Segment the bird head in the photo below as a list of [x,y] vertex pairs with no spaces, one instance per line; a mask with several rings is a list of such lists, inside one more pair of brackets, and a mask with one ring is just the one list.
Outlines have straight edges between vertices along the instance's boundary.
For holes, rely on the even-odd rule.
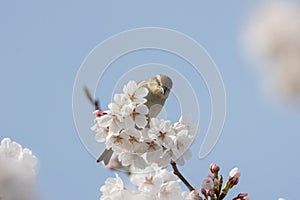
[[150,87],[153,93],[157,95],[163,99],[166,99],[168,96],[172,87],[172,81],[168,76],[161,74],[159,74],[152,78],[151,77],[150,86]]

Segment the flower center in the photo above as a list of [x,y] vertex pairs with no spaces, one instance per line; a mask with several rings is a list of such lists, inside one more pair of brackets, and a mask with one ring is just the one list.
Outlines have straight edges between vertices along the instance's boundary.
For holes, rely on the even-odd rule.
[[153,181],[153,176],[149,176],[151,177],[145,177],[145,184],[153,184],[152,179]]
[[114,139],[114,143],[122,143],[122,140],[122,139],[124,139],[119,136],[115,136]]
[[128,140],[131,144],[136,143],[134,142],[138,142],[135,137],[131,136],[130,137]]
[[159,139],[164,140],[166,136],[167,133],[165,132],[160,131],[159,134],[158,138],[161,138]]
[[154,141],[150,141],[152,142],[147,142],[148,147],[148,151],[150,149],[157,150],[155,149],[155,145],[156,145]]
[[131,96],[130,94],[130,100],[133,101],[136,99],[135,94],[134,92]]

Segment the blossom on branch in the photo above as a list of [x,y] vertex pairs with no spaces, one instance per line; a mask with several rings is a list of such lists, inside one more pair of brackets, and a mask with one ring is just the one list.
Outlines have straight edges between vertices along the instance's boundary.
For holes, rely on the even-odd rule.
[[109,110],[100,112],[96,110],[94,113],[96,117],[94,126],[91,129],[96,133],[95,140],[98,142],[105,142],[106,149],[112,149],[119,160],[124,166],[130,166],[132,170],[137,169],[144,168],[154,163],[158,164],[161,167],[166,167],[173,159],[183,166],[184,160],[191,159],[191,152],[189,148],[195,137],[190,130],[190,125],[183,123],[182,117],[177,123],[172,123],[168,120],[154,118],[150,118],[148,114],[149,110],[145,103],[147,102],[146,95],[148,94],[148,90],[143,87],[138,88],[136,83],[133,81],[129,81],[127,85],[124,86],[123,91],[124,93],[114,95],[114,101],[108,105]]
[[[95,124],[91,129],[96,133],[95,140],[98,142],[104,142],[107,151],[113,152],[108,166],[109,168],[126,169],[127,174],[130,176],[130,181],[134,187],[132,190],[125,187],[121,178],[116,174],[116,178],[108,178],[100,190],[102,193],[101,200],[163,200],[209,200],[220,200],[224,199],[230,189],[238,183],[240,176],[239,170],[235,167],[229,174],[229,178],[223,187],[223,176],[219,175],[220,167],[215,164],[210,164],[210,172],[206,178],[202,181],[200,191],[204,198],[201,197],[197,188],[190,184],[177,168],[177,164],[183,165],[185,161],[191,158],[192,154],[189,148],[194,141],[196,135],[192,126],[181,117],[178,122],[173,123],[169,120],[161,119],[154,117],[150,118],[148,106],[146,106],[148,90],[142,87],[138,88],[134,81],[130,81],[123,89],[124,94],[114,94],[114,101],[108,105],[109,111],[95,111]],[[249,200],[248,194],[238,194],[237,199]],[[181,185],[185,185],[188,191],[182,189]],[[171,165],[173,172],[166,170]]]
[[117,200],[122,199],[127,200],[131,199],[148,200],[192,200],[196,199],[201,200],[197,197],[198,195],[195,191],[189,192],[183,191],[180,185],[180,180],[172,173],[165,169],[160,168],[157,164],[153,164],[143,170],[140,169],[134,172],[136,173],[130,175],[130,180],[132,184],[136,186],[136,190],[129,190],[124,187],[123,182],[116,173],[116,178],[108,178],[105,183],[105,185],[101,187],[100,191],[102,192],[101,200]]

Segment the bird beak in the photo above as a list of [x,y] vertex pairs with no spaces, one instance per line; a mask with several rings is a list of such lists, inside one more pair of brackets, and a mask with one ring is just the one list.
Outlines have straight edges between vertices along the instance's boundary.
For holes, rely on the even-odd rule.
[[161,90],[163,94],[167,94],[166,93],[168,89],[166,86],[163,86],[161,89]]

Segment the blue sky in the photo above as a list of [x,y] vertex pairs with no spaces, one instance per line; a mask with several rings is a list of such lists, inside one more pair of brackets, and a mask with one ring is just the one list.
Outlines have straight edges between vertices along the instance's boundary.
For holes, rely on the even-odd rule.
[[[221,138],[211,153],[204,160],[199,160],[197,156],[203,135],[200,134],[199,141],[192,148],[194,157],[181,169],[191,183],[199,187],[202,179],[207,175],[209,164],[215,162],[220,165],[225,177],[232,167],[238,166],[242,173],[239,185],[230,194],[231,198],[237,192],[248,192],[253,199],[276,199],[281,196],[287,199],[297,199],[297,188],[300,184],[300,176],[297,171],[300,160],[298,154],[299,150],[300,110],[294,107],[281,104],[272,104],[263,96],[260,79],[255,72],[254,67],[243,58],[237,41],[246,16],[260,1],[239,1],[235,0],[223,1],[149,1],[145,2],[141,1],[61,1],[13,0],[0,2],[0,88],[1,94],[0,113],[0,137],[9,137],[29,148],[39,157],[38,181],[42,199],[98,199],[100,195],[99,189],[105,179],[114,174],[95,163],[95,159],[86,149],[80,140],[73,121],[72,106],[72,91],[77,71],[84,59],[95,46],[110,36],[129,29],[152,26],[170,28],[187,34],[205,47],[217,65],[223,78],[227,95],[227,117]],[[144,51],[120,59],[107,74],[107,87],[100,85],[97,95],[102,97],[102,107],[107,104],[111,95],[102,94],[100,90],[112,87],[113,80],[118,78],[118,67],[124,65],[128,67],[149,62],[157,62],[185,66],[176,68],[188,76],[193,73],[184,63],[169,55],[152,51]],[[204,86],[200,84],[199,91],[202,131],[207,129],[209,117],[209,98]],[[165,107],[171,111],[177,107],[173,100]]]

